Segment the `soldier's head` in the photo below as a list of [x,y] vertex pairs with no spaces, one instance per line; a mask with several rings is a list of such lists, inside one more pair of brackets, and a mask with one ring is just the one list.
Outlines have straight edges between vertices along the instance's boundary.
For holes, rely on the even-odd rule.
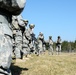
[[27,26],[29,21],[27,20],[23,20],[23,21],[25,24],[25,26]]
[[60,39],[60,36],[58,36],[58,39]]
[[34,29],[35,25],[33,24],[29,24],[29,27],[30,29]]
[[44,33],[40,32],[39,35],[43,36],[43,34]]
[[52,36],[49,36],[49,39],[52,39]]

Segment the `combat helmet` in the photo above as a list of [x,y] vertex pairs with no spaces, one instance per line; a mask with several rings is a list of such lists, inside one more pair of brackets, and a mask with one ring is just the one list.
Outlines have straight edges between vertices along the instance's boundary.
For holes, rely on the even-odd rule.
[[29,21],[28,20],[24,20],[23,18],[23,21],[25,24],[26,27]]
[[53,38],[51,37],[53,36],[49,36],[49,39]]
[[33,24],[29,24],[30,29],[31,28],[34,28],[36,26]]
[[43,35],[42,31],[41,33],[40,31],[39,35]]
[[60,36],[57,37],[60,38]]

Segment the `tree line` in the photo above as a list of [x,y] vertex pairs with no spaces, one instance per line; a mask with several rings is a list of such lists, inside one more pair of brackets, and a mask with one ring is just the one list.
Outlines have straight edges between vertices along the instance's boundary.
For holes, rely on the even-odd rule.
[[[64,40],[61,45],[62,47],[62,52],[76,52],[76,40],[74,41],[68,41]],[[53,47],[55,51],[56,49],[56,43],[54,41]],[[46,48],[48,51],[49,47],[49,44],[47,42],[46,44]]]

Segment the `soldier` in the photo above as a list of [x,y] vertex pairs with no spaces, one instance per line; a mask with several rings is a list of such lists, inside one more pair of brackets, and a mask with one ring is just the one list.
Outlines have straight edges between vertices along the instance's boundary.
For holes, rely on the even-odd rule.
[[31,47],[32,45],[31,49],[31,53],[35,53],[35,48],[37,47],[35,47],[37,44],[37,38],[36,38],[34,33],[32,33],[31,38],[32,38],[31,43]]
[[23,49],[24,53],[26,56],[31,53],[32,49],[34,48],[33,43],[33,36],[32,38],[33,34],[33,28],[36,26],[34,24],[30,24],[28,29],[26,29],[23,35]]
[[[15,20],[16,18],[15,23],[17,20],[17,22],[14,26],[16,31],[15,34],[15,54],[16,58],[20,58],[21,60],[23,57],[23,53],[24,55],[22,47],[23,41],[23,34],[25,30],[26,25],[27,27],[28,20],[23,20],[22,16],[20,15],[18,16],[14,16],[16,17]],[[17,60],[19,59],[15,59]]]
[[[23,51],[22,49],[24,55],[26,55],[26,57],[29,52],[30,51],[29,46],[29,42],[31,39],[31,37],[27,29],[25,27],[25,30],[23,34],[23,42],[22,47]],[[26,20],[26,26],[28,24],[28,20]]]
[[38,41],[38,55],[42,54],[43,50],[43,47],[44,37],[42,32],[40,32],[37,39]]
[[52,54],[53,56],[53,43],[52,36],[49,36],[49,55]]
[[[29,45],[31,38],[31,37],[27,29],[26,29],[23,35],[23,52],[26,57],[28,57],[26,56],[30,53],[30,49]],[[23,58],[24,60],[24,57]]]
[[12,16],[12,26],[13,38],[12,37],[13,45],[13,50],[12,55],[12,59],[15,58],[15,52],[14,54],[16,43],[15,42],[16,30],[17,29],[19,28],[16,16]]
[[61,52],[61,44],[62,42],[60,36],[58,36],[56,43],[56,50],[58,56]]
[[29,27],[28,32],[30,33],[31,39],[29,44],[30,50],[30,52],[33,52],[34,50],[34,40],[35,36],[33,32],[35,25],[33,24],[29,24]]
[[12,0],[14,1],[10,0],[6,1],[8,0],[0,0],[0,75],[11,75],[10,68],[12,60],[12,28],[11,24],[12,20],[12,15],[19,15],[22,11],[25,5],[25,0],[22,1],[22,0],[17,1],[19,0]]

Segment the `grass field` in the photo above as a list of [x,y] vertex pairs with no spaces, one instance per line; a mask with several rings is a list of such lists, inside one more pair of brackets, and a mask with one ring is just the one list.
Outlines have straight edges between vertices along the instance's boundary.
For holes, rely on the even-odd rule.
[[31,56],[33,57],[28,59],[30,60],[26,60],[26,58],[24,62],[24,60],[21,62],[17,62],[13,65],[11,66],[12,74],[15,75],[76,75],[76,54],[74,53],[63,53],[60,55],[54,55],[56,54],[52,55],[48,55],[47,51],[45,55],[37,56],[32,54]]

